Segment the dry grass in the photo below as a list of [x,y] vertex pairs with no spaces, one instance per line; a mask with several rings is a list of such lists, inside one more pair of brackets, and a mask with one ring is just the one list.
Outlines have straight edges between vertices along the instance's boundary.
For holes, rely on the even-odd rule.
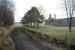
[[7,50],[15,50],[15,45],[12,39],[8,36],[6,40],[5,41],[5,45],[4,49]]
[[3,45],[4,50],[15,50],[15,45],[12,39],[10,38],[9,33],[13,28],[14,27],[9,27],[9,29],[5,27],[3,27],[1,28],[0,26],[0,34],[5,34],[3,35],[4,37],[3,41],[4,39],[4,47]]

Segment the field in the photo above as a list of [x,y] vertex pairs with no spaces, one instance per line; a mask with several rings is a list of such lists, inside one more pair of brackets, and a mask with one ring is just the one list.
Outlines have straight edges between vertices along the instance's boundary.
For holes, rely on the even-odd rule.
[[69,32],[69,31],[68,27],[61,27],[49,26],[43,26],[39,28],[29,28],[29,29],[40,32],[44,34],[47,34],[58,39],[66,40],[66,34],[67,36],[67,42],[70,43],[75,44],[75,27],[72,27],[72,32]]

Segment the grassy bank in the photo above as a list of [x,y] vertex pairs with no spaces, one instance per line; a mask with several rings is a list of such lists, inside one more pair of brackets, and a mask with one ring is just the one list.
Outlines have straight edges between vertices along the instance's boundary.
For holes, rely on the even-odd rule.
[[9,35],[5,41],[4,50],[15,50],[15,43],[14,42],[10,37]]
[[[11,27],[9,29],[5,27],[2,27],[2,28],[0,27],[0,36],[3,36],[3,37],[0,37],[0,38],[2,38],[2,40],[0,39],[3,42],[0,48],[4,49],[4,50],[15,50],[15,44],[14,41],[11,38],[10,35],[9,35],[10,33],[9,32],[13,30],[13,27]],[[1,35],[2,33],[3,35]],[[3,41],[2,40],[3,40]]]
[[[52,43],[49,43],[46,41],[45,40],[43,41],[38,38],[38,35],[32,33],[26,30],[27,28],[23,29],[23,31],[27,32],[27,33],[30,37],[31,38],[32,38],[40,43],[45,46],[49,46],[47,47],[52,48],[55,50],[68,50],[68,49],[63,47],[59,47],[56,45]],[[30,28],[28,28],[28,29],[29,29]],[[32,31],[33,31],[33,30],[32,29]]]
[[61,27],[49,26],[43,26],[39,28],[29,28],[25,27],[28,29],[29,29],[40,32],[43,34],[46,34],[56,38],[59,39],[65,40],[66,38],[66,33],[67,35],[67,41],[70,43],[75,44],[75,27],[72,27],[72,32],[70,32],[68,31],[68,27]]

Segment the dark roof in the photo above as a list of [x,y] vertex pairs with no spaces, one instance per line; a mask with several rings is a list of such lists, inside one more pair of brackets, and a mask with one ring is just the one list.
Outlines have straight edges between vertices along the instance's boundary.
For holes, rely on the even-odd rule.
[[[60,26],[67,26],[68,24],[68,19],[70,18],[64,18],[62,19],[58,19],[54,20],[53,25]],[[75,17],[72,17],[72,21],[70,22],[72,22],[72,26],[75,26]]]

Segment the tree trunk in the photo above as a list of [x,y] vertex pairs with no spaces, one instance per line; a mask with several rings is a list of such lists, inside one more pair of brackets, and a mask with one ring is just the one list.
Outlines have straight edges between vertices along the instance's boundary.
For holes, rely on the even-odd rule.
[[28,28],[28,24],[27,22],[27,26]]
[[37,21],[37,29],[39,27],[39,23]]
[[31,23],[31,28],[32,26],[32,21]]
[[34,21],[34,23],[34,29],[36,26]]
[[73,31],[71,30],[72,28],[72,24],[71,20],[72,22],[72,17],[70,17],[69,29],[69,32]]

